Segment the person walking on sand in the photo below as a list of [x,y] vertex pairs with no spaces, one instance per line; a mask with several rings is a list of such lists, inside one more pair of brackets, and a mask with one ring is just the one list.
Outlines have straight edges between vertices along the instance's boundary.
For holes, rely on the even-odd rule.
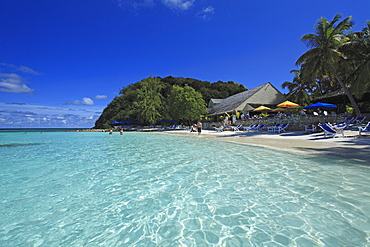
[[202,127],[202,124],[199,120],[197,123],[198,136],[199,135],[201,134]]

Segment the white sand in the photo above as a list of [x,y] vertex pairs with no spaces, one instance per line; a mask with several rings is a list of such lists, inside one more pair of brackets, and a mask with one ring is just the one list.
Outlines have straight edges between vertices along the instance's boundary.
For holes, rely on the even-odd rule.
[[370,136],[365,134],[359,137],[357,131],[345,130],[345,138],[338,134],[336,138],[329,137],[325,138],[323,133],[305,134],[301,131],[281,133],[251,132],[238,131],[234,132],[230,131],[218,132],[211,130],[203,130],[200,136],[196,133],[183,130],[169,130],[162,133],[184,135],[202,138],[210,138],[225,141],[242,143],[250,145],[261,146],[279,150],[310,155],[310,154],[319,155],[329,155],[335,159],[335,156],[364,162],[370,165]]

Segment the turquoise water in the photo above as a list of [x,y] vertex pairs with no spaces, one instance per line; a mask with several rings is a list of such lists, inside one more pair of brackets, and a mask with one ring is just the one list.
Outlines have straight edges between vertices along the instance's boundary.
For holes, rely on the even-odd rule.
[[25,134],[20,133],[0,133],[0,246],[365,246],[370,245],[370,166],[343,159],[306,157],[267,149],[195,137],[166,135],[153,133],[127,133],[123,135],[102,133],[53,132],[44,133],[34,132]]

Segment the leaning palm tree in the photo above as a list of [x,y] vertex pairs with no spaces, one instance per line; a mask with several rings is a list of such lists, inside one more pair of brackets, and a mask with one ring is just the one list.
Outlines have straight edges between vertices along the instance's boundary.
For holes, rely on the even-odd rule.
[[367,21],[367,25],[361,32],[357,32],[350,34],[351,40],[351,44],[347,48],[351,51],[355,58],[354,60],[355,70],[352,77],[353,83],[352,82],[351,92],[357,96],[357,97],[361,98],[365,92],[369,91],[370,85],[370,21]]
[[338,13],[331,22],[322,17],[317,21],[314,34],[306,34],[300,39],[305,42],[310,49],[297,60],[296,65],[301,65],[301,76],[307,80],[314,81],[318,78],[320,80],[330,78],[330,82],[333,83],[337,81],[343,89],[354,109],[357,117],[361,115],[359,108],[348,88],[344,83],[339,75],[343,76],[347,76],[353,68],[351,67],[351,63],[348,62],[344,53],[340,51],[340,48],[350,41],[346,34],[347,31],[352,28],[353,24],[351,20],[351,16],[338,23],[341,17]]

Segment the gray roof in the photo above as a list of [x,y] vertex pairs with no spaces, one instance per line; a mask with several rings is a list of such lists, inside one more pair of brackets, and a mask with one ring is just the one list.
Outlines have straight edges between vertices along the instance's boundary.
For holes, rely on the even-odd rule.
[[271,84],[270,83],[266,83],[262,85],[246,91],[236,94],[222,100],[219,104],[215,105],[213,109],[208,113],[210,115],[223,114],[223,113],[232,111],[236,109],[249,98],[257,92],[267,84]]
[[215,104],[221,103],[223,100],[224,99],[211,99],[211,101]]

